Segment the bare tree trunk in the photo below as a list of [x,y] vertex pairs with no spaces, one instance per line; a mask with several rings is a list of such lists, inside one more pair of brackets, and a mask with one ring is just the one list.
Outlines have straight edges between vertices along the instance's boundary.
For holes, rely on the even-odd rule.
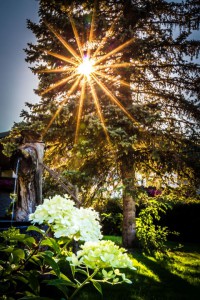
[[14,217],[16,221],[28,221],[29,214],[34,212],[37,205],[42,204],[42,176],[43,168],[41,164],[43,160],[44,148],[44,143],[43,143],[37,139],[34,142],[35,135],[26,132],[22,143],[18,148],[18,150],[15,155],[15,162],[18,162],[18,191],[17,200],[15,208],[15,217]]
[[134,197],[134,177],[135,173],[133,167],[133,163],[131,163],[129,158],[128,157],[125,159],[121,160],[121,176],[124,187],[123,196],[123,215],[122,234],[123,247],[130,249],[133,248],[134,244],[136,240],[136,205]]

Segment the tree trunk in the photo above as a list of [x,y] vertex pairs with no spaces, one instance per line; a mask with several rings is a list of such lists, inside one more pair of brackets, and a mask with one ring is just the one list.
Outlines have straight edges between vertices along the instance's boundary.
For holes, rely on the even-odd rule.
[[36,135],[30,132],[23,133],[24,138],[21,145],[19,146],[14,158],[15,162],[15,169],[19,170],[17,175],[16,173],[18,184],[17,199],[15,207],[15,214],[14,219],[17,221],[28,221],[29,214],[34,212],[37,205],[42,204],[42,175],[43,169],[42,165],[44,150],[44,144],[38,139],[34,141],[33,139]]
[[128,249],[134,248],[133,247],[136,241],[136,205],[134,197],[134,180],[135,174],[132,161],[129,157],[126,157],[121,160],[120,166],[121,172],[121,176],[124,187],[123,194],[123,217],[122,232],[122,236],[123,246]]

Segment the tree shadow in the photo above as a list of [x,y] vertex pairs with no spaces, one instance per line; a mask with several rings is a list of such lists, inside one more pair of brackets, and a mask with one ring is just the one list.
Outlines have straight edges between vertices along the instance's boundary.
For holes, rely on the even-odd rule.
[[[148,300],[165,300],[169,299],[180,300],[198,300],[200,296],[200,286],[198,286],[191,284],[186,280],[177,275],[172,273],[168,268],[169,257],[157,262],[144,255],[140,255],[140,262],[141,262],[156,275],[160,278],[157,289],[154,281],[154,290],[155,294],[149,295]],[[150,291],[148,292],[153,292],[150,286]]]

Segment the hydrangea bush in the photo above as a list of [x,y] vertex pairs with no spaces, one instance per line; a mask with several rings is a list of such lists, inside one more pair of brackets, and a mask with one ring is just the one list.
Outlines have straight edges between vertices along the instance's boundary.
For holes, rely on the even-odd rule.
[[89,268],[94,269],[99,268],[103,269],[112,267],[113,268],[128,268],[132,269],[133,267],[132,262],[123,248],[120,248],[111,241],[101,240],[103,241],[93,242],[87,242],[79,247],[83,249],[77,252],[77,255],[74,254],[71,258],[67,259],[72,262],[73,265],[77,265],[79,266],[83,264]]
[[85,241],[97,241],[102,238],[101,229],[99,222],[99,217],[98,213],[91,208],[77,208],[72,200],[70,200],[66,194],[64,197],[57,195],[52,198],[46,199],[44,200],[43,204],[39,205],[34,213],[29,215],[29,220],[35,223],[42,224],[46,224],[51,227],[55,237],[58,238],[63,236],[68,237],[71,239]]
[[[132,283],[126,276],[124,270],[128,269],[135,270],[132,262],[125,249],[121,248],[110,241],[102,240],[101,228],[98,213],[91,208],[77,208],[71,200],[66,195],[63,197],[57,195],[44,201],[44,203],[38,206],[33,214],[29,216],[30,220],[34,225],[29,226],[27,230],[27,234],[22,234],[13,228],[1,234],[0,237],[5,241],[0,244],[0,251],[4,256],[4,260],[0,261],[0,287],[0,296],[3,299],[43,299],[48,296],[48,300],[56,298],[48,294],[48,287],[56,289],[63,295],[59,298],[71,300],[86,284],[90,283],[95,287],[98,292],[102,293],[101,284],[102,282],[111,284]],[[75,254],[69,246],[69,241],[75,240],[80,242],[79,250]],[[47,225],[46,232],[40,228],[40,225]],[[49,235],[49,231],[53,232],[54,237]],[[29,232],[37,231],[30,236]]]

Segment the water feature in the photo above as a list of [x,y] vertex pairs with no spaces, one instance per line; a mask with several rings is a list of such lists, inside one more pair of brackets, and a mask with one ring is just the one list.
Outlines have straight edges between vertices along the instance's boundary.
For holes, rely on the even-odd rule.
[[15,172],[15,175],[14,188],[12,202],[12,206],[11,221],[11,226],[12,226],[14,219],[15,208],[15,204],[17,200],[17,187],[18,177],[19,167],[21,159],[21,158],[20,156],[17,160]]
[[3,228],[13,226],[21,229],[29,224],[29,214],[34,212],[37,205],[42,204],[42,178],[43,168],[42,166],[44,150],[44,144],[41,139],[40,135],[33,131],[29,130],[22,130],[20,134],[21,134],[20,144],[18,145],[17,150],[12,154],[11,161],[15,174],[14,187],[11,212],[11,217],[7,220],[0,220],[0,229]]

